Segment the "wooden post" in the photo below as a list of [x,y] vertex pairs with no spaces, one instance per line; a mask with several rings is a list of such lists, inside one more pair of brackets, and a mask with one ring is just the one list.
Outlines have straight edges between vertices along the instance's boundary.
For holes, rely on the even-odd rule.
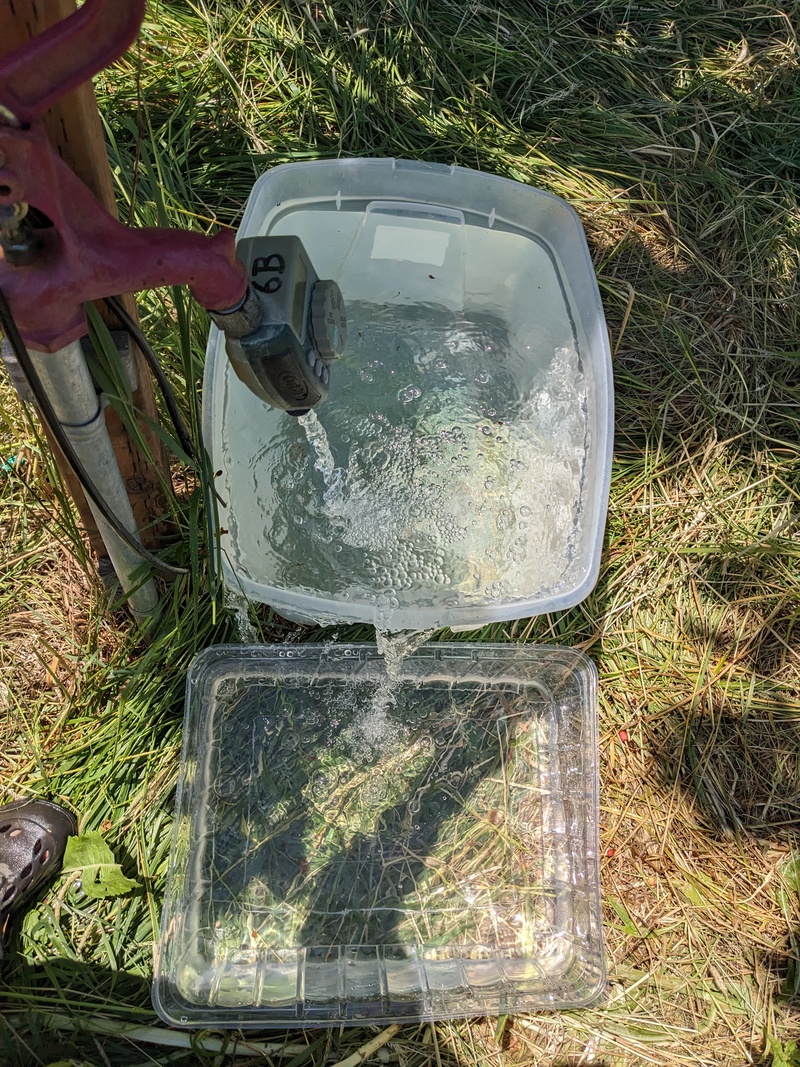
[[[61,156],[112,214],[117,215],[113,184],[107,157],[101,121],[92,84],[88,82],[57,102],[45,119],[50,138]],[[158,547],[164,532],[164,525],[152,525],[165,513],[166,501],[159,483],[159,473],[169,485],[169,469],[161,440],[146,427],[145,435],[155,463],[151,464],[132,441],[116,413],[109,406],[106,410],[106,421],[123,478],[126,484],[137,524],[147,547]],[[0,57],[77,10],[75,0],[6,0],[0,7]],[[60,469],[71,492],[96,554],[105,556],[105,551],[83,492],[57,449]],[[158,418],[150,372],[140,352],[133,346],[138,382],[133,401],[147,417],[156,422]],[[112,326],[118,325],[103,304],[98,304],[104,319]],[[136,317],[135,300],[129,296],[123,298],[127,310]]]

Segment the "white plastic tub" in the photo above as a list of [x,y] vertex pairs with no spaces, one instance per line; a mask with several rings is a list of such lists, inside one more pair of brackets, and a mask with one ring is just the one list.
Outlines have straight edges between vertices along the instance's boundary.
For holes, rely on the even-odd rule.
[[475,627],[570,607],[584,598],[597,580],[609,485],[612,438],[612,378],[606,325],[584,233],[576,213],[559,198],[516,182],[459,168],[403,161],[355,159],[281,165],[259,178],[248,201],[239,237],[294,233],[301,238],[319,276],[337,280],[348,307],[348,348],[332,369],[330,398],[316,412],[333,450],[327,471],[296,420],[261,403],[232,373],[217,330],[209,338],[204,397],[205,428],[221,498],[221,542],[227,585],[299,622],[371,622],[386,630]]

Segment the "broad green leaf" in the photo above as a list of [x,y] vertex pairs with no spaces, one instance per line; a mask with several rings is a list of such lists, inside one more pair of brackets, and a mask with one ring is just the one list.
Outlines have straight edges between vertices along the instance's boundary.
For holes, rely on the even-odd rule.
[[113,854],[99,833],[92,831],[88,831],[83,834],[69,838],[66,847],[63,868],[64,873],[79,872],[81,877],[81,885],[87,896],[98,899],[125,894],[136,887],[137,883],[123,875],[120,866],[115,862]]
[[783,1043],[771,1037],[767,1038],[773,1056],[772,1067],[800,1067],[800,1049],[794,1040],[789,1040]]

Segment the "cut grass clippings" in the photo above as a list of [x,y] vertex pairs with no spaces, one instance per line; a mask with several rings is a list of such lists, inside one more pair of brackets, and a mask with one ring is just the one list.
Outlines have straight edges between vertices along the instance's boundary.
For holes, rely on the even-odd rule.
[[[372,1028],[247,1039],[176,1033],[159,1026],[149,1003],[149,977],[169,847],[186,669],[198,649],[235,637],[235,618],[208,595],[204,473],[176,467],[176,541],[169,558],[192,572],[165,586],[165,614],[148,644],[132,631],[123,612],[109,613],[80,531],[40,438],[4,383],[0,395],[0,712],[4,795],[48,795],[81,813],[81,829],[101,832],[136,889],[121,897],[91,901],[65,879],[26,918],[1,979],[0,1060],[16,1067],[73,1059],[99,1065],[376,1062],[405,1065],[727,1065],[796,1063],[800,1015],[800,902],[796,877],[800,807],[800,690],[797,521],[800,348],[798,273],[800,126],[796,3],[720,4],[704,0],[636,7],[618,0],[540,4],[519,0],[367,0],[152,2],[138,46],[96,82],[123,219],[200,228],[236,221],[256,176],[278,162],[345,155],[407,157],[477,168],[549,189],[573,203],[587,230],[612,339],[617,413],[612,489],[602,573],[593,595],[571,611],[457,636],[464,640],[544,641],[580,646],[600,668],[602,869],[610,979],[606,999],[593,1010],[495,1020],[477,1019],[377,1034]],[[170,292],[140,297],[143,320],[196,431],[206,317]],[[249,613],[259,639],[320,637],[262,611]],[[368,638],[366,628],[342,627],[341,639]]]

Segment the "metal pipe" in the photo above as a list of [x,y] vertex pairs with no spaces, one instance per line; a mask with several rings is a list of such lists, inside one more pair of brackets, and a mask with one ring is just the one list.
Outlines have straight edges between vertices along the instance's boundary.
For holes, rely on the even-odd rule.
[[[80,342],[76,341],[52,354],[29,349],[29,355],[64,432],[82,463],[98,488],[109,509],[126,529],[139,539],[139,535],[130,503],[106,426],[102,408],[89,372]],[[158,613],[159,598],[153,579],[138,584],[131,576],[142,564],[142,559],[109,525],[90,498],[88,502],[124,593],[128,594],[127,605],[137,623],[145,624]]]

